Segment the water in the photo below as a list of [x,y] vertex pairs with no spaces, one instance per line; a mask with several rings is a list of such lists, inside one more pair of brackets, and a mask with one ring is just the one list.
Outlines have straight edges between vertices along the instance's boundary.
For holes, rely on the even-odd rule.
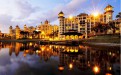
[[118,47],[114,47],[90,46],[83,45],[75,46],[71,46],[53,45],[39,45],[39,43],[34,42],[22,43],[14,42],[10,42],[2,43],[1,41],[0,46],[0,75],[104,75],[109,74],[116,75],[120,75],[120,48]]

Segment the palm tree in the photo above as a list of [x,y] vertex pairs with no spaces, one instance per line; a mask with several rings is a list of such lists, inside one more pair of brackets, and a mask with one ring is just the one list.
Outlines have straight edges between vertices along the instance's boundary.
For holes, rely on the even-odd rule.
[[109,22],[108,27],[109,29],[113,29],[113,32],[114,34],[117,29],[120,29],[115,26],[115,22],[111,21],[113,22]]
[[21,31],[20,34],[24,36],[21,38],[27,38],[29,34],[29,32],[25,31]]
[[41,31],[34,31],[32,32],[36,35],[34,36],[38,36],[36,37],[39,38],[39,33],[40,35]]
[[121,19],[121,12],[119,12],[117,16],[116,14],[116,18],[118,19]]
[[23,37],[21,38],[24,38],[24,31],[20,31],[20,33]]
[[49,35],[49,36],[54,39],[54,37],[58,37],[58,30],[53,32]]
[[100,23],[97,23],[95,27],[94,27],[91,29],[97,33],[105,33],[106,35],[106,33],[109,28],[110,27],[106,24],[105,24],[98,22]]

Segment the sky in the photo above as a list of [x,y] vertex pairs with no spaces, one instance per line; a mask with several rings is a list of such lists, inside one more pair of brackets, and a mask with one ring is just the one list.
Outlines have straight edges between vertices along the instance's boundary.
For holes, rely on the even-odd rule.
[[90,14],[94,12],[94,11],[98,11],[98,12],[102,13],[104,12],[104,8],[109,4],[113,6],[114,8],[114,12],[113,19],[115,19],[115,17],[120,11],[121,13],[121,0],[0,0],[0,30],[4,33],[8,33],[9,31],[9,26],[13,26],[14,29],[16,25],[19,25],[20,28],[24,28],[22,27],[26,24],[28,26],[33,26],[35,27],[39,25],[47,19],[50,23],[54,25],[54,24],[59,25],[58,18],[58,13],[61,11],[63,11],[65,15],[65,17],[68,17],[70,15],[75,16],[81,13],[86,13]]

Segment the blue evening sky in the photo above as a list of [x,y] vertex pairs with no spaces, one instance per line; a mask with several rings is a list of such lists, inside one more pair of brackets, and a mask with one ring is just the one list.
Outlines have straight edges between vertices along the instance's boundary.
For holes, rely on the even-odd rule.
[[57,25],[59,24],[58,19],[58,14],[61,10],[65,13],[65,17],[68,17],[70,15],[76,16],[77,15],[84,12],[90,14],[94,12],[94,11],[98,11],[98,12],[102,13],[104,12],[104,8],[109,4],[113,6],[114,8],[114,12],[113,19],[115,19],[115,17],[121,10],[121,0],[0,0],[0,30],[3,32],[8,32],[8,29],[11,24],[15,29],[16,24],[20,26],[20,28],[23,28],[24,24],[27,24],[27,26],[35,26],[33,27],[40,25],[40,23],[45,21],[46,19],[50,21],[51,24],[55,24]]

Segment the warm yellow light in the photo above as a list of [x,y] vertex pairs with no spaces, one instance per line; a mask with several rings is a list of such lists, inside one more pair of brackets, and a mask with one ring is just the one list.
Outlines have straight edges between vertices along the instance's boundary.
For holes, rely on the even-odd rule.
[[32,43],[30,41],[29,46],[32,46]]
[[36,53],[41,53],[41,51],[40,50],[36,50]]
[[42,33],[40,34],[44,35],[46,34],[42,31]]
[[112,70],[112,67],[108,67],[108,70]]
[[107,75],[111,75],[113,74],[107,73],[105,74]]
[[96,17],[100,14],[98,12],[94,12],[93,15],[95,17]]
[[94,66],[93,71],[96,73],[100,72],[99,71],[99,67],[98,66]]
[[32,36],[28,37],[31,39],[32,39]]
[[25,50],[26,53],[29,53],[29,50]]
[[70,15],[69,18],[70,19],[74,18]]
[[69,65],[70,70],[71,69],[73,68],[73,64],[71,62]]
[[26,53],[24,53],[23,56],[26,57]]
[[54,39],[50,38],[48,39],[51,41]]
[[60,66],[58,69],[62,71],[63,69],[64,71],[64,67]]
[[70,52],[74,52],[74,50],[72,49],[70,49]]
[[44,51],[45,47],[42,47],[41,50]]
[[109,52],[109,56],[110,55],[113,53]]
[[75,50],[75,52],[78,52],[78,50]]

